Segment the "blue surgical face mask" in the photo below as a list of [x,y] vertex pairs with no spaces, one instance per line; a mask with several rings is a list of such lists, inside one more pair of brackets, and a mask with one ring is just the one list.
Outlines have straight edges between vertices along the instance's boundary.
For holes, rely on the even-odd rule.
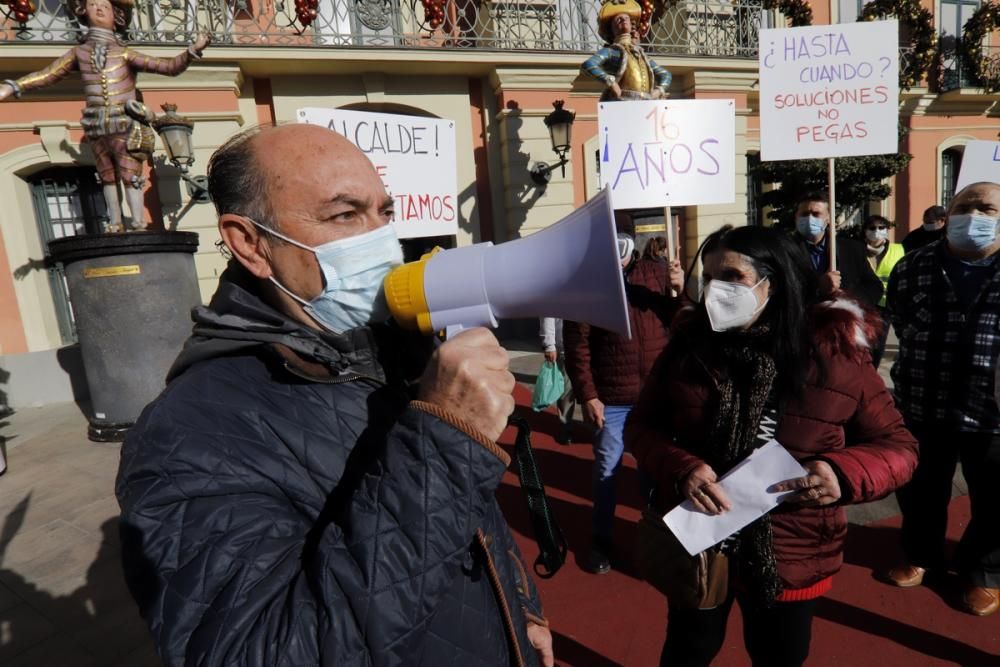
[[796,226],[799,234],[809,239],[814,239],[820,237],[824,233],[826,225],[824,220],[815,216],[809,215],[799,217],[796,222]]
[[402,250],[393,225],[387,224],[371,232],[334,241],[315,247],[305,245],[251,220],[259,228],[289,243],[314,253],[323,274],[324,286],[321,294],[308,301],[291,292],[272,276],[270,280],[280,289],[301,304],[303,308],[318,324],[336,334],[371,323],[385,322],[390,314],[382,288],[385,277],[394,268],[403,263]]
[[971,214],[950,215],[946,229],[946,235],[949,244],[960,250],[973,251],[983,251],[995,243],[997,238],[1000,219],[983,215]]

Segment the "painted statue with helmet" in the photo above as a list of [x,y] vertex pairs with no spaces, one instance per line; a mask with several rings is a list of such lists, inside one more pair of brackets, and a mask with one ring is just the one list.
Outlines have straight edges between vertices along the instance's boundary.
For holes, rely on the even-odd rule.
[[583,63],[582,70],[607,86],[600,100],[644,100],[665,98],[672,78],[671,73],[650,59],[639,44],[642,9],[636,0],[604,0],[598,15],[598,32],[607,44]]
[[70,4],[80,23],[87,28],[82,43],[71,49],[44,69],[0,84],[0,102],[11,96],[18,98],[25,92],[50,86],[74,71],[81,73],[86,104],[80,122],[94,155],[108,210],[109,220],[106,231],[124,231],[118,185],[121,181],[131,217],[131,229],[145,229],[142,193],[144,182],[142,166],[154,149],[155,136],[150,126],[154,114],[136,99],[136,78],[138,71],[175,76],[185,71],[193,60],[199,59],[210,41],[207,35],[201,35],[184,51],[172,58],[150,57],[130,48],[124,38],[131,20],[133,0],[70,0]]

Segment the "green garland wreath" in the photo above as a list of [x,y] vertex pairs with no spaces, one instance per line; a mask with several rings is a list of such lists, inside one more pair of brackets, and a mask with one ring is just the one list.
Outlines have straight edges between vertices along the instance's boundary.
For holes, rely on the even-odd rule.
[[938,36],[933,26],[931,12],[920,5],[919,0],[874,0],[863,7],[859,21],[872,21],[889,17],[894,17],[910,27],[911,31],[910,47],[911,53],[907,63],[901,63],[899,79],[900,88],[906,90],[916,86],[931,69],[935,62],[938,49]]
[[796,27],[812,25],[813,14],[810,5],[803,0],[764,0],[764,9],[771,10],[780,10],[785,17],[789,20],[789,27]]
[[980,84],[986,93],[1000,92],[1000,54],[991,58],[984,55],[982,49],[984,41],[994,30],[1000,29],[1000,2],[986,0],[964,25],[961,48],[962,63],[976,82]]

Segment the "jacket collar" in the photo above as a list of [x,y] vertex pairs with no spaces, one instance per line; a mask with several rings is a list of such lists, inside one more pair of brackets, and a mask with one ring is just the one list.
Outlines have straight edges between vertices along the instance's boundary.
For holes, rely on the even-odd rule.
[[385,382],[385,376],[377,357],[378,350],[372,328],[362,327],[338,334],[311,329],[291,319],[261,299],[257,281],[236,262],[232,260],[220,279],[219,287],[208,306],[198,306],[191,313],[195,324],[190,338],[168,374],[169,381],[197,362],[263,346],[272,346],[291,369],[298,369],[303,377],[320,381],[359,375]]

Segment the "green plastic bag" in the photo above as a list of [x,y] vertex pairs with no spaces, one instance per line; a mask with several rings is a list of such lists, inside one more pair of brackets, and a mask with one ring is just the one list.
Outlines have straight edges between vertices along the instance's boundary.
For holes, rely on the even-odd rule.
[[545,360],[542,365],[537,377],[532,398],[532,408],[537,412],[556,402],[562,396],[566,389],[564,376],[555,363]]

